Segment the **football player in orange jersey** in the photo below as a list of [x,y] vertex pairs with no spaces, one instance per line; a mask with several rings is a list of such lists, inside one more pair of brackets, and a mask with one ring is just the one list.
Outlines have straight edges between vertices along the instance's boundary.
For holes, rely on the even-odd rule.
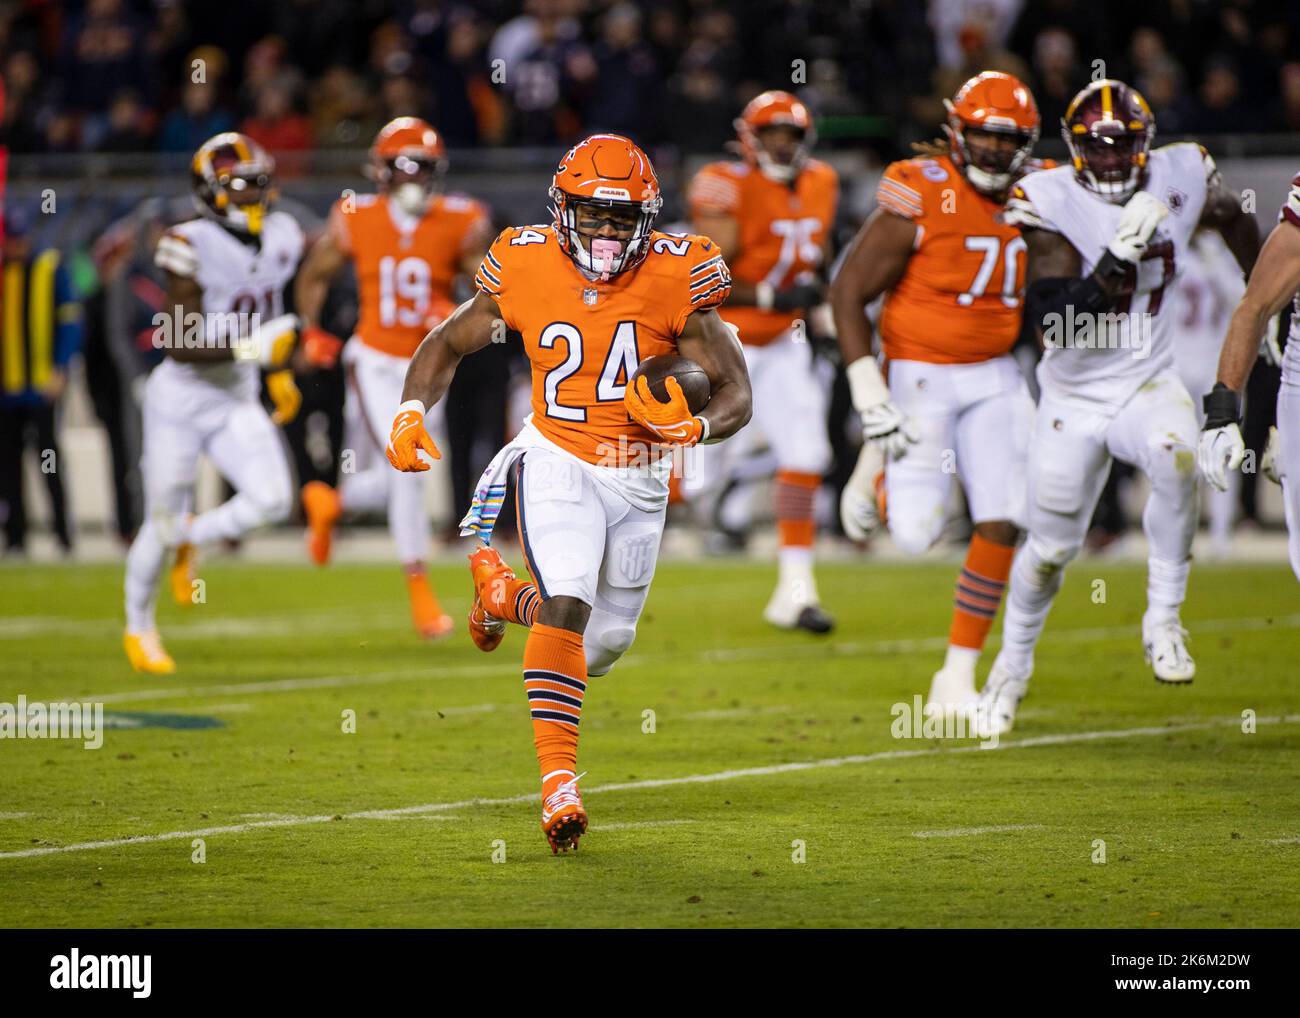
[[[859,462],[842,498],[841,515],[846,533],[861,540],[879,525],[877,499],[884,503],[891,539],[905,554],[921,554],[940,537],[953,473],[960,478],[975,528],[958,581],[947,656],[930,687],[931,709],[967,708],[975,702],[975,666],[1003,595],[1024,516],[1025,466],[1034,407],[1021,372],[1009,352],[1020,334],[1026,246],[1017,229],[1000,221],[1012,182],[1038,164],[1029,159],[1041,123],[1031,92],[1012,75],[989,71],[966,81],[948,106],[947,149],[889,165],[879,185],[878,206],[854,240],[831,287],[832,306],[855,409],[861,414],[865,440]],[[872,328],[863,307],[885,293],[880,329],[889,387],[872,357]]]
[[440,193],[447,162],[442,137],[423,120],[403,116],[384,126],[371,148],[368,173],[378,187],[377,195],[343,196],[332,209],[328,229],[310,251],[296,284],[297,306],[307,328],[303,341],[309,346],[339,347],[341,341],[318,328],[319,315],[331,280],[349,259],[356,269],[360,309],[353,342],[348,343],[343,355],[347,382],[345,447],[355,459],[345,465],[338,491],[319,481],[308,482],[302,493],[311,556],[320,565],[329,560],[334,526],[343,512],[387,508],[389,525],[406,578],[414,625],[423,638],[446,636],[452,627],[427,579],[425,560],[431,536],[422,477],[394,473],[382,456],[389,420],[399,401],[408,361],[427,331],[452,311],[451,287],[458,275],[473,276],[491,236],[487,209],[468,197]]
[[[491,246],[475,278],[479,292],[430,333],[413,357],[387,450],[390,461],[404,472],[429,469],[418,453],[440,455],[424,427],[427,408],[443,397],[461,358],[484,347],[507,326],[520,332],[533,369],[532,413],[518,436],[499,453],[485,472],[461,533],[489,540],[510,470],[516,471],[519,532],[532,581],[519,580],[486,542],[469,559],[476,589],[469,630],[484,651],[499,645],[507,621],[530,627],[523,655],[523,673],[542,778],[542,826],[554,852],[575,846],[588,825],[575,773],[579,723],[588,677],[605,675],[631,644],[655,568],[664,520],[674,448],[725,439],[750,419],[750,386],[738,343],[715,309],[727,298],[731,277],[715,243],[704,236],[662,234],[652,228],[662,200],[654,171],[645,153],[623,136],[600,134],[584,140],[565,155],[552,179],[553,224],[507,228]],[[666,379],[667,401],[657,401],[643,378],[629,384],[642,359],[677,352],[699,363],[712,382],[709,403],[693,415],[675,378]]]
[[[755,393],[755,422],[777,458],[775,506],[779,538],[779,581],[763,614],[771,624],[826,634],[834,622],[820,606],[813,572],[814,500],[832,456],[827,432],[828,380],[817,373],[803,318],[825,298],[821,274],[829,263],[829,237],[838,199],[838,178],[832,167],[809,156],[816,136],[807,106],[787,92],[767,91],[751,100],[736,123],[744,159],[711,163],[701,169],[690,185],[689,196],[694,230],[715,240],[733,272],[733,290],[722,317],[738,329]],[[722,481],[730,449],[702,451],[683,487],[689,498]]]

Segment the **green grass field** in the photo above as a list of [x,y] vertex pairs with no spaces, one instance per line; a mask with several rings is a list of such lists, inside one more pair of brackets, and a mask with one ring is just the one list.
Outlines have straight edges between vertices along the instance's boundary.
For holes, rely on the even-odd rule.
[[[821,570],[822,597],[841,622],[831,639],[771,631],[759,619],[772,571],[750,563],[662,564],[634,649],[609,676],[591,681],[579,760],[592,826],[578,853],[553,858],[538,827],[537,772],[519,668],[524,632],[513,628],[497,654],[481,655],[464,636],[429,647],[409,634],[402,583],[390,566],[301,567],[214,563],[205,570],[207,605],[161,608],[162,631],[181,670],[166,679],[132,674],[120,650],[120,568],[109,566],[0,567],[0,701],[102,700],[113,724],[96,752],[71,741],[0,740],[0,874],[6,926],[1005,926],[1232,927],[1300,924],[1300,595],[1287,567],[1197,565],[1185,615],[1200,673],[1190,688],[1160,687],[1143,665],[1137,629],[1144,598],[1143,569],[1085,560],[1073,565],[1040,647],[1034,687],[1015,732],[990,751],[968,741],[893,738],[891,706],[925,690],[945,644],[954,565],[828,565]],[[435,575],[459,621],[467,605],[467,572],[449,565]],[[356,733],[343,733],[343,711],[356,711]],[[1256,712],[1257,731],[1243,733],[1243,710]],[[1093,603],[1094,579],[1105,580],[1105,603]]]

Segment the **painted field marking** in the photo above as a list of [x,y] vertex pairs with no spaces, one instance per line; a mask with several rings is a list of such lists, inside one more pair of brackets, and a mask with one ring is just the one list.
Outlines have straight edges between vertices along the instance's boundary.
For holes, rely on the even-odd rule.
[[913,832],[913,837],[925,839],[930,838],[949,838],[1042,829],[1044,825],[1036,824],[1017,824],[1015,825],[1005,825],[955,828],[944,830],[919,831]]
[[[895,750],[736,769],[710,773],[608,784],[583,790],[587,795],[694,784],[702,784],[870,763],[880,761],[1077,744],[1103,740],[1156,736],[1225,727],[1240,728],[1239,716],[1174,726],[1168,725],[1047,735],[1018,740],[1002,740],[998,746],[986,748],[979,744],[956,747]],[[0,853],[0,860],[26,858],[247,832],[253,830],[300,826],[361,819],[381,819],[452,811],[471,807],[512,805],[538,801],[537,792],[506,797],[474,799],[336,814],[324,814],[257,821],[192,830],[141,835],[56,846],[43,846]],[[1300,714],[1258,718],[1257,724],[1300,724]]]

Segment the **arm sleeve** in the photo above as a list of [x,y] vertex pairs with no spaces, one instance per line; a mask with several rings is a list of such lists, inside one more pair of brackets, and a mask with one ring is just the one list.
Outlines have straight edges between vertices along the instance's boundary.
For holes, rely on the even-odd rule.
[[905,219],[916,220],[921,218],[925,211],[922,193],[915,185],[917,181],[911,167],[903,162],[896,162],[887,167],[877,188],[877,201],[880,207]]
[[692,215],[718,215],[737,216],[740,206],[740,189],[734,178],[717,168],[706,166],[692,180],[688,193],[688,201]]
[[691,249],[690,268],[687,277],[684,298],[673,320],[671,328],[674,334],[679,334],[684,329],[687,318],[697,311],[715,309],[725,302],[730,293],[732,284],[730,272],[716,244],[706,238],[696,237]]
[[1300,227],[1300,173],[1293,178],[1286,201],[1282,207],[1279,219],[1287,221],[1296,227]]
[[474,283],[478,291],[492,298],[497,304],[505,321],[511,328],[515,327],[509,310],[510,290],[506,268],[510,260],[509,250],[512,237],[516,231],[510,227],[499,233],[487,251],[474,277]]

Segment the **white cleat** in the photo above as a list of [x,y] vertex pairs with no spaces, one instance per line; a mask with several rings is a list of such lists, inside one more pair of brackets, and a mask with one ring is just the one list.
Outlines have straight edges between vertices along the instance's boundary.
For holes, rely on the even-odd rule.
[[779,584],[770,599],[764,611],[764,619],[771,625],[784,629],[801,629],[820,635],[831,632],[834,627],[834,620],[817,602],[796,596],[792,584]]
[[1187,632],[1177,620],[1146,628],[1144,635],[1144,645],[1146,661],[1152,667],[1156,681],[1173,684],[1186,684],[1193,680],[1195,673],[1195,664],[1186,647]]
[[927,714],[934,713],[948,714],[969,712],[975,707],[979,698],[975,683],[975,677],[973,669],[962,666],[946,665],[934,674],[924,709]]
[[974,709],[977,738],[988,739],[1007,734],[1012,730],[1018,705],[1026,694],[1031,672],[1017,673],[1004,663],[1003,656],[999,654],[981,691]]

